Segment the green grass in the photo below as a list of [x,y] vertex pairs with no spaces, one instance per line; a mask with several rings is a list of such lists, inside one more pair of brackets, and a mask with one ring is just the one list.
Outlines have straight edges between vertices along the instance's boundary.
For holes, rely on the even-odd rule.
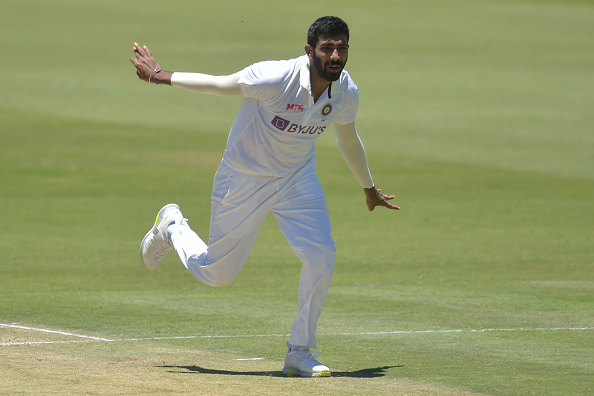
[[[299,4],[263,1],[256,13],[251,2],[224,0],[203,5],[171,0],[165,13],[161,2],[14,1],[0,6],[0,72],[0,215],[3,231],[0,240],[0,322],[114,339],[217,335],[246,337],[171,339],[143,341],[0,346],[0,394],[36,393],[137,394],[398,394],[583,395],[592,393],[594,309],[593,155],[594,57],[592,50],[594,6],[588,1],[346,1],[340,9],[308,0]],[[319,174],[326,191],[338,253],[334,278],[319,326],[320,358],[334,370],[335,378],[308,382],[278,377],[295,309],[300,265],[270,217],[244,270],[233,284],[215,290],[196,281],[171,254],[156,271],[146,271],[138,258],[138,245],[163,203],[178,202],[198,234],[207,235],[211,185],[239,99],[210,97],[139,82],[130,63],[132,41],[149,45],[165,69],[228,74],[258,60],[301,55],[307,26],[324,13],[343,16],[353,29],[348,69],[361,90],[358,124],[376,184],[396,196],[402,212],[367,211],[361,191],[337,150],[332,131],[318,140]],[[0,343],[35,341],[72,341],[73,337],[0,327]],[[262,361],[235,361],[255,357]]]

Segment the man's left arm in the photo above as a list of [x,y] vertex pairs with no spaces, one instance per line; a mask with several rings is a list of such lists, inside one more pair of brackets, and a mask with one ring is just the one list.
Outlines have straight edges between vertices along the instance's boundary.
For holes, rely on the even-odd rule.
[[378,206],[383,206],[389,209],[400,210],[400,207],[393,205],[387,201],[394,199],[394,195],[386,195],[381,193],[381,189],[377,189],[374,185],[368,166],[365,150],[356,129],[355,122],[345,124],[334,124],[335,131],[337,136],[337,144],[345,160],[361,186],[364,190],[366,198],[366,204],[371,212]]

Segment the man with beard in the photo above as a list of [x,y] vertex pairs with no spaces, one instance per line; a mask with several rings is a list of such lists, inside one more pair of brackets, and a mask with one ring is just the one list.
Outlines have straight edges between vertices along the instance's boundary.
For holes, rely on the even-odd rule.
[[298,296],[298,311],[292,327],[283,374],[309,377],[331,376],[330,369],[316,360],[310,349],[316,348],[316,327],[330,283],[335,257],[335,246],[331,236],[330,222],[324,194],[316,173],[315,139],[333,123],[341,153],[364,191],[368,210],[383,206],[390,209],[401,209],[387,201],[394,198],[376,189],[368,168],[365,152],[355,126],[358,97],[357,88],[344,68],[348,58],[349,29],[344,21],[336,17],[323,17],[315,21],[309,28],[305,55],[289,60],[259,62],[229,76],[215,76],[198,73],[169,72],[162,70],[147,47],[134,44],[135,58],[131,59],[141,80],[156,84],[166,84],[198,92],[224,96],[241,95],[245,97],[231,128],[223,158],[214,178],[208,245],[190,228],[178,205],[169,203],[159,211],[155,224],[142,240],[140,252],[143,262],[150,270],[156,268],[167,253],[174,249],[189,272],[203,283],[216,287],[231,283],[242,268],[255,243],[258,233],[268,213],[273,213],[290,245],[302,262]]

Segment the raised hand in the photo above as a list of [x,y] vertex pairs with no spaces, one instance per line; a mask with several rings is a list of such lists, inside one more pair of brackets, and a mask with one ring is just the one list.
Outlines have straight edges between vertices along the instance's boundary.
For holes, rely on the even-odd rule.
[[156,76],[156,74],[161,72],[161,68],[154,58],[151,52],[147,46],[141,46],[135,42],[133,48],[135,58],[131,58],[130,60],[136,68],[138,77],[142,80],[148,82],[155,82],[151,80]]

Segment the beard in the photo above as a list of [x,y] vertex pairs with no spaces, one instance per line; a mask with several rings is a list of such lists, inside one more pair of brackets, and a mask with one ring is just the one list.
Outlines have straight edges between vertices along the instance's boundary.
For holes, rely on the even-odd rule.
[[[333,81],[337,81],[340,77],[346,63],[346,60],[344,63],[339,61],[330,61],[323,65],[321,59],[316,56],[314,50],[312,53],[314,66],[320,76],[328,81],[332,82]],[[327,70],[327,66],[333,66],[336,65],[341,67],[340,72],[334,72]]]

